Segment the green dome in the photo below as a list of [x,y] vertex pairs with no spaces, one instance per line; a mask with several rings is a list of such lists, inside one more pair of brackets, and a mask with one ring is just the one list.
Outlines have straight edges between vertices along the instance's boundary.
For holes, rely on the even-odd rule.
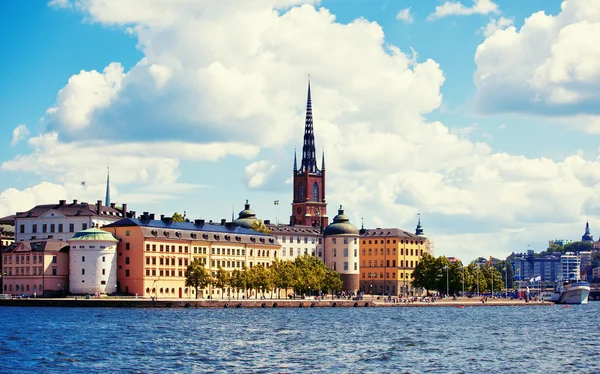
[[233,223],[241,227],[250,229],[252,226],[253,222],[257,220],[255,212],[250,209],[250,205],[246,199],[245,209],[240,212],[237,219],[233,221]]
[[324,232],[324,236],[343,235],[359,235],[358,229],[353,225],[349,221],[349,217],[345,216],[341,205],[338,211],[338,215],[334,217],[332,224],[328,225]]
[[92,228],[84,230],[75,233],[74,236],[69,240],[74,241],[109,241],[118,242],[111,233],[97,228]]

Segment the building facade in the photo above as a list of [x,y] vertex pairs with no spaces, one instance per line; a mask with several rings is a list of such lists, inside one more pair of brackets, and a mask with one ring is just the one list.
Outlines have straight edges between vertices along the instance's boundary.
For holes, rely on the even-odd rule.
[[328,224],[325,181],[325,160],[323,152],[322,159],[321,170],[317,166],[317,162],[315,146],[310,85],[309,80],[305,124],[304,139],[301,163],[299,169],[297,164],[296,155],[294,153],[293,182],[293,191],[292,214],[290,217],[290,225],[300,225],[318,227],[326,227]]
[[550,255],[542,257],[536,257],[533,250],[530,250],[526,253],[511,254],[510,258],[510,262],[513,269],[514,279],[518,281],[527,281],[541,276],[541,281],[545,283],[555,283],[560,277],[561,269],[560,256],[556,255]]
[[324,255],[323,259],[326,265],[331,269],[338,272],[342,281],[342,291],[354,292],[359,290],[359,232],[357,228],[351,224],[347,216],[344,215],[344,211],[341,205],[338,214],[334,218],[333,223],[327,226],[324,231]]
[[69,265],[69,246],[67,242],[54,239],[26,241],[15,243],[2,251],[3,262],[2,267],[3,293],[15,295],[29,294],[32,298],[36,295],[51,296],[65,295],[68,291]]
[[[185,272],[188,266],[194,259],[198,259],[214,277],[219,267],[229,271],[261,265],[268,268],[277,257],[280,247],[271,235],[259,233],[224,221],[219,224],[206,223],[203,219],[192,222],[172,222],[171,217],[164,217],[160,220],[154,219],[154,215],[145,213],[139,219],[127,218],[101,228],[119,240],[117,247],[117,274],[119,291],[146,297],[171,298],[196,298],[195,291],[185,286]],[[198,292],[200,297],[221,297],[221,290],[209,287]],[[226,290],[226,296],[234,297],[233,290]]]
[[415,290],[412,286],[413,272],[423,254],[428,249],[427,238],[421,235],[413,234],[397,228],[386,228],[366,229],[362,228],[360,232],[360,290],[366,294],[408,296],[421,294],[419,290]]
[[117,292],[117,266],[116,249],[118,241],[108,232],[95,228],[90,228],[76,233],[68,242],[70,246],[69,257],[69,291],[73,294],[108,294]]
[[117,209],[114,203],[109,206],[103,206],[101,199],[94,205],[74,200],[70,204],[65,200],[60,200],[58,204],[53,204],[39,205],[25,212],[18,212],[15,216],[15,239],[17,242],[25,240],[55,239],[65,241],[69,240],[76,232],[88,229],[94,227],[100,227],[119,220],[128,215],[127,208],[127,204],[123,204],[122,209]]

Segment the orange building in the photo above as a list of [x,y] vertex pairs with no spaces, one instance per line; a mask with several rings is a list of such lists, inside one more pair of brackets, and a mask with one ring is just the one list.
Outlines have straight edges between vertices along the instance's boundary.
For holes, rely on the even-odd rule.
[[20,295],[27,294],[32,298],[35,294],[48,297],[65,295],[68,291],[69,281],[69,243],[54,239],[46,240],[26,240],[7,247],[2,252],[3,294]]
[[[275,258],[280,247],[271,235],[260,233],[228,223],[223,220],[221,224],[197,220],[193,222],[173,222],[169,216],[156,221],[153,214],[144,213],[139,219],[127,218],[101,228],[111,233],[119,240],[117,247],[117,275],[119,291],[144,297],[171,298],[196,298],[195,291],[185,286],[185,273],[187,266],[197,257],[214,276],[219,267],[231,272],[235,269],[249,268],[259,264],[269,267]],[[199,291],[199,297],[221,297],[220,290],[211,287]],[[226,290],[226,296],[234,297],[233,290]]]
[[427,238],[395,228],[379,228],[375,229],[360,229],[360,290],[366,294],[401,296],[407,296],[421,294],[412,288],[413,272],[423,254],[428,249]]

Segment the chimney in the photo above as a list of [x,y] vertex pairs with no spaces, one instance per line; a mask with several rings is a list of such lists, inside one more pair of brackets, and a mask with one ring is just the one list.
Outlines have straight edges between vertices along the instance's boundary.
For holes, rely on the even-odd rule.
[[154,215],[153,213],[149,215],[150,219],[151,220],[155,220],[155,213]]
[[114,209],[116,207],[116,203],[112,202],[111,204],[110,202],[110,207]]
[[161,221],[162,221],[166,224],[170,225],[172,222],[172,217],[166,217],[163,215],[161,215]]
[[96,203],[97,210],[97,214],[100,215],[102,214],[102,200],[97,200],[97,205]]
[[209,220],[209,224],[212,224],[214,222],[211,220]]
[[221,225],[225,225],[226,223],[226,219],[221,219]]
[[127,218],[127,204],[122,204],[122,216],[125,218]]
[[195,221],[194,219],[194,224],[200,226],[200,225],[204,225],[204,220],[202,219],[196,219]]
[[78,203],[78,200],[74,199],[73,202],[74,205]]
[[131,211],[130,214],[131,218],[136,218],[136,211]]
[[59,200],[59,205],[62,206],[66,204],[66,200]]
[[271,224],[270,223],[270,220],[264,220],[264,224],[267,225]]
[[163,222],[165,217],[164,215],[165,214],[161,214],[160,217],[160,218]]

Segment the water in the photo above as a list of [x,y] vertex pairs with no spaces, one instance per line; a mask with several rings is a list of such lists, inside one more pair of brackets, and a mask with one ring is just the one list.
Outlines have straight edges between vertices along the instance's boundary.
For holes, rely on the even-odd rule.
[[418,372],[504,372],[517,373],[548,372],[600,372],[598,336],[600,302],[592,302],[588,305],[567,307],[559,306],[548,307],[386,308],[206,309],[32,308],[0,307],[1,322],[0,373],[59,372],[84,373],[95,372],[155,373],[160,372],[184,373],[195,372],[277,372],[281,373],[314,372],[379,373]]

